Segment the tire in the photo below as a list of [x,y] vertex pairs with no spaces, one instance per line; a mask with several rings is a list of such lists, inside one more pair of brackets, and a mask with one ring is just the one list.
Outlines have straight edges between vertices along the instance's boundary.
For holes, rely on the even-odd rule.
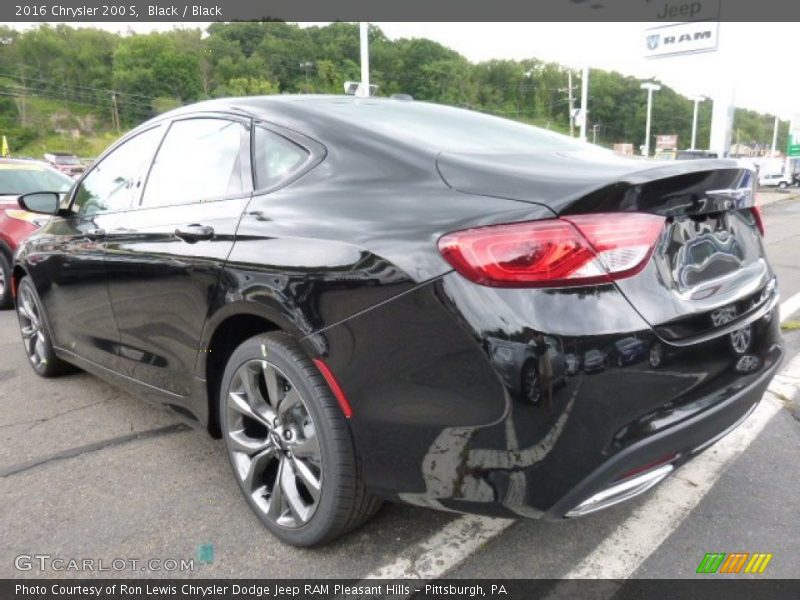
[[13,307],[12,286],[12,270],[9,261],[3,252],[0,250],[0,310],[6,310]]
[[663,361],[663,350],[660,345],[656,345],[651,348],[649,355],[649,362],[652,368],[658,368],[662,365]]
[[784,190],[788,188],[788,184],[785,182],[780,182],[778,186],[780,188],[778,189]]
[[37,375],[46,378],[59,376],[75,370],[72,366],[58,358],[55,354],[53,347],[49,327],[42,306],[30,277],[26,276],[20,281],[17,292],[17,314],[26,354],[29,363]]
[[221,429],[233,473],[248,504],[269,531],[288,544],[304,547],[324,544],[359,526],[375,514],[382,502],[366,490],[351,432],[342,411],[318,369],[293,339],[281,332],[257,335],[244,342],[234,351],[227,364],[221,381],[219,409]]

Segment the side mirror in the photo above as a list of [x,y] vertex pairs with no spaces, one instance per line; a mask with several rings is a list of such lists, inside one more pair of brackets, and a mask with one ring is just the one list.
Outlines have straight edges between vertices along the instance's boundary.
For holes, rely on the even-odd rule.
[[61,195],[56,192],[32,192],[18,197],[18,205],[24,210],[35,213],[51,215],[55,215],[59,213]]

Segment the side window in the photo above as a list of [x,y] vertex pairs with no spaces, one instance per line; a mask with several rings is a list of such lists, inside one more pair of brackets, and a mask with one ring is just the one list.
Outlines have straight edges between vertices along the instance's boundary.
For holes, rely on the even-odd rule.
[[149,175],[142,201],[142,207],[153,207],[195,203],[220,199],[249,193],[252,189],[249,161],[244,159],[249,156],[249,128],[240,122],[215,118],[196,118],[173,122],[158,152]]
[[74,195],[72,210],[83,217],[99,213],[127,210],[131,208],[137,197],[142,182],[161,136],[162,128],[159,126],[141,133],[129,139],[105,157],[84,177]]
[[254,157],[257,188],[262,189],[273,187],[293,174],[305,163],[309,156],[308,151],[284,137],[260,126],[255,127],[255,148]]

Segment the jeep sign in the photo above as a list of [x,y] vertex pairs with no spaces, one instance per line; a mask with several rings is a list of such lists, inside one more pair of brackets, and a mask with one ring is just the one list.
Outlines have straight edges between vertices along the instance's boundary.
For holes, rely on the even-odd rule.
[[718,44],[719,22],[709,21],[681,23],[651,28],[645,30],[642,42],[645,57],[652,58],[675,55],[701,52],[716,51]]

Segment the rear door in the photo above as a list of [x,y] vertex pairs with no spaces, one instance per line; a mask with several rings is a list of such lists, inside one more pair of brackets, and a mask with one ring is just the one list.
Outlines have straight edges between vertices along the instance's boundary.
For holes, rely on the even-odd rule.
[[141,382],[181,396],[189,396],[195,383],[193,375],[201,336],[222,267],[230,252],[240,217],[253,189],[250,155],[250,120],[226,116],[202,115],[173,121],[156,155],[138,209],[108,225],[107,252],[110,297],[120,330],[121,351],[127,373]]

